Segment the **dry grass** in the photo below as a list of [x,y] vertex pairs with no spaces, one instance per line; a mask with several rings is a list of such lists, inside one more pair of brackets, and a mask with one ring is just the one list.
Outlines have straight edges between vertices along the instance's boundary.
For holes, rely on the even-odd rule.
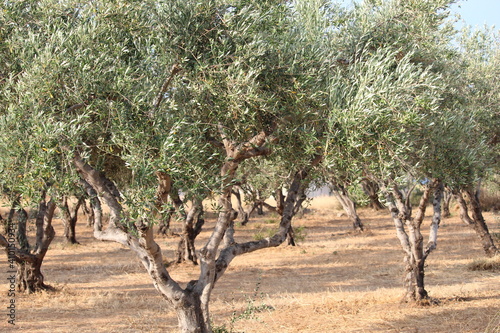
[[500,256],[496,256],[492,258],[479,258],[475,259],[468,265],[468,269],[474,271],[500,271]]
[[[402,293],[402,253],[389,216],[386,212],[361,211],[360,215],[369,231],[361,236],[351,232],[350,222],[344,217],[338,217],[339,210],[330,198],[320,198],[313,201],[310,213],[295,221],[295,225],[306,227],[307,237],[296,247],[280,246],[245,255],[235,259],[214,290],[211,306],[214,325],[227,331],[252,333],[277,332],[454,332],[500,332],[500,277],[498,271],[472,271],[467,268],[472,260],[483,257],[481,246],[474,232],[456,218],[444,220],[440,231],[438,249],[429,257],[426,272],[427,289],[432,297],[440,301],[438,305],[422,307],[399,303]],[[156,291],[144,269],[129,250],[120,245],[96,241],[83,223],[77,229],[80,246],[69,246],[62,243],[62,227],[57,220],[55,226],[58,235],[47,254],[43,267],[46,282],[56,287],[56,291],[31,295],[18,295],[16,301],[18,306],[16,330],[35,333],[56,332],[177,332],[177,320],[174,312]],[[272,228],[274,216],[268,215],[253,218],[246,227],[237,226],[238,241],[251,240],[263,228]],[[171,275],[183,285],[197,277],[198,268],[190,265],[178,265],[169,268]],[[158,238],[166,259],[173,258],[176,245],[176,238]],[[487,212],[486,216],[491,232],[500,232],[500,222]],[[199,248],[207,238],[214,221],[209,217],[206,230],[200,234],[197,244]],[[7,283],[0,283],[0,293],[6,305]],[[4,318],[0,323],[0,332],[10,328]],[[5,269],[0,269],[0,280],[6,281]]]

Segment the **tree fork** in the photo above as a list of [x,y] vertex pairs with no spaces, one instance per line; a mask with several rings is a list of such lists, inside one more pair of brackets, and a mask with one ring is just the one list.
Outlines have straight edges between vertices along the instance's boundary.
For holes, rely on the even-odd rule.
[[9,258],[15,261],[17,265],[16,282],[16,288],[19,292],[32,293],[43,290],[53,289],[44,283],[44,277],[41,271],[41,266],[46,253],[55,235],[52,225],[52,220],[56,206],[55,202],[51,199],[47,204],[46,199],[46,192],[42,190],[42,193],[36,220],[36,226],[37,230],[35,247],[32,254],[29,249],[19,249],[10,245],[4,237],[0,235],[0,244],[6,252]]
[[117,242],[129,247],[138,257],[152,279],[153,284],[160,294],[175,308],[178,318],[181,332],[192,333],[204,333],[211,332],[208,314],[208,304],[203,303],[202,292],[194,288],[200,284],[194,281],[184,290],[171,278],[163,263],[163,258],[160,247],[154,240],[153,228],[140,219],[132,224],[133,232],[121,228],[118,224],[121,218],[122,207],[118,200],[119,194],[114,184],[103,175],[95,170],[83,160],[76,151],[73,160],[75,166],[82,177],[81,183],[89,195],[95,198],[96,207],[100,207],[97,193],[101,194],[110,209],[110,222],[107,228],[103,230],[101,215],[99,210],[96,211],[96,222],[94,226],[94,235],[97,239]]
[[[389,208],[395,224],[398,238],[405,253],[404,259],[405,267],[405,275],[404,280],[405,294],[403,298],[407,302],[427,300],[429,295],[425,289],[424,279],[425,275],[425,261],[430,252],[435,249],[437,234],[437,226],[439,225],[441,197],[442,195],[440,184],[438,180],[434,180],[425,187],[416,212],[416,216],[412,218],[410,209],[408,208],[409,202],[404,197],[402,193],[394,182],[391,192],[385,190]],[[437,188],[433,204],[435,212],[433,219],[433,225],[431,225],[431,233],[429,237],[429,242],[426,249],[423,248],[423,237],[420,231],[430,194],[434,188]],[[404,229],[406,225],[408,232]]]
[[352,222],[353,229],[357,232],[364,232],[364,226],[356,210],[356,205],[354,201],[350,197],[345,186],[342,185],[335,182],[331,182],[332,187],[332,191],[334,195],[342,206],[349,218]]
[[68,197],[64,195],[61,201],[62,219],[64,227],[64,236],[67,243],[72,244],[80,244],[76,239],[76,224],[78,220],[78,212],[83,203],[84,205],[85,198],[82,196],[79,197],[77,203],[70,209],[68,202]]

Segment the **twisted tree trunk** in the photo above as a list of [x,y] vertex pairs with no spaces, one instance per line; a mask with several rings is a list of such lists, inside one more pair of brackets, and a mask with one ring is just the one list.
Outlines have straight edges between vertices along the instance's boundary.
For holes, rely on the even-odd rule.
[[[170,276],[165,267],[160,247],[154,240],[153,227],[142,220],[138,220],[127,227],[121,224],[122,214],[122,207],[120,203],[120,195],[114,184],[102,174],[93,168],[83,160],[79,154],[75,152],[73,163],[82,177],[80,182],[94,202],[93,207],[96,218],[94,226],[94,237],[100,240],[117,242],[129,247],[137,256],[146,269],[152,280],[155,287],[160,293],[174,308],[178,317],[181,332],[190,333],[206,333],[211,332],[208,318],[202,308],[200,293],[192,289],[197,283],[192,281],[184,291]],[[106,229],[102,223],[101,199],[105,201],[110,210],[110,218]]]
[[80,244],[76,239],[76,225],[78,218],[78,212],[80,208],[84,202],[85,198],[82,196],[78,199],[77,203],[71,208],[69,207],[68,200],[68,196],[63,196],[61,203],[62,216],[62,220],[64,227],[64,236],[67,243],[74,244]]
[[18,248],[8,241],[0,234],[0,245],[7,253],[9,260],[17,264],[16,283],[16,288],[19,292],[32,293],[43,290],[51,289],[52,288],[44,283],[44,277],[41,271],[41,267],[46,253],[55,235],[54,229],[51,224],[56,206],[54,200],[46,201],[46,192],[42,190],[42,193],[36,220],[36,245],[32,252],[27,248]]
[[30,247],[27,235],[27,228],[28,214],[25,209],[21,208],[23,207],[19,207],[15,210],[17,210],[18,219],[17,238],[18,243],[21,250],[29,252],[30,251]]
[[197,258],[195,246],[194,242],[196,238],[201,231],[204,223],[203,213],[203,209],[202,200],[198,199],[192,200],[192,206],[187,215],[184,221],[183,226],[183,231],[178,245],[177,254],[177,263],[186,262],[192,262],[193,264],[197,264]]
[[88,227],[92,227],[94,225],[95,221],[94,211],[91,206],[92,206],[92,203],[88,204],[90,205],[88,207],[85,199],[82,203],[82,211],[83,215],[87,216],[87,222],[86,226]]
[[339,184],[335,182],[331,182],[332,192],[338,201],[339,201],[347,215],[352,222],[353,227],[354,231],[359,232],[364,232],[364,226],[357,212],[355,203],[350,197],[345,186]]
[[223,180],[219,199],[220,213],[214,229],[205,246],[199,251],[200,269],[199,279],[189,283],[186,289],[182,289],[170,276],[166,270],[160,248],[154,240],[152,225],[141,219],[127,225],[122,224],[122,207],[120,203],[120,193],[112,182],[85,162],[78,153],[74,152],[73,162],[76,168],[83,178],[82,183],[91,196],[98,194],[106,203],[110,210],[110,218],[106,230],[102,226],[102,222],[98,217],[94,226],[94,236],[98,239],[118,242],[129,247],[135,252],[150,275],[156,288],[163,296],[176,310],[182,332],[211,332],[209,309],[210,296],[218,276],[223,272],[216,269],[217,255],[222,251],[219,247],[225,237],[229,244],[234,244],[229,234],[225,235],[232,220],[233,210],[231,204],[231,196],[232,186],[239,163],[248,158],[268,154],[269,150],[265,145],[267,135],[263,131],[247,142],[237,145],[233,142],[229,141],[220,126],[221,136],[227,155],[227,159],[221,169],[221,176]]
[[[442,192],[442,188],[437,179],[425,187],[414,218],[409,207],[409,202],[404,197],[396,183],[392,182],[392,189],[390,192],[384,189],[387,199],[388,206],[395,224],[397,235],[405,254],[404,258],[405,268],[404,284],[405,292],[403,300],[409,302],[420,301],[428,299],[428,294],[425,288],[424,278],[425,274],[425,262],[429,254],[436,248],[437,240],[437,230],[441,219],[440,209]],[[423,237],[421,233],[421,228],[431,191],[436,188],[433,202],[434,214],[428,243],[426,248],[423,247]]]
[[379,186],[377,183],[365,178],[364,178],[361,183],[362,188],[365,194],[369,197],[370,201],[370,207],[375,210],[381,210],[385,208],[383,204],[379,201],[378,194],[380,190]]
[[[480,239],[483,248],[487,256],[493,257],[499,253],[499,252],[490,233],[483,216],[480,204],[478,192],[469,188],[454,192],[454,196],[460,208],[460,216],[462,220],[474,230]],[[469,216],[469,207],[472,216]]]

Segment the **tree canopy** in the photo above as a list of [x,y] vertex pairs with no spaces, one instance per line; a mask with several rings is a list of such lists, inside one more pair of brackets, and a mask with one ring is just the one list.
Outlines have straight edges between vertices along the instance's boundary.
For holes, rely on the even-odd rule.
[[[120,242],[128,244],[140,257],[160,292],[179,309],[182,296],[191,304],[204,305],[202,322],[209,330],[208,301],[212,287],[236,255],[281,243],[293,216],[284,214],[277,234],[259,242],[236,243],[232,237],[230,190],[246,178],[269,193],[286,184],[290,207],[296,203],[296,196],[309,182],[321,182],[326,173],[345,185],[358,182],[366,177],[380,184],[436,179],[458,190],[473,187],[479,179],[498,172],[500,47],[498,31],[490,29],[454,31],[449,17],[452,0],[408,1],[365,0],[348,9],[324,0],[266,1],[235,0],[85,1],[2,1],[0,16],[0,185],[10,201],[21,196],[26,200],[37,200],[40,190],[54,198],[73,193],[84,179],[87,193],[93,193],[116,209],[110,225],[118,230]],[[150,233],[156,219],[158,171],[168,175],[187,198],[203,199],[210,193],[218,196],[219,219],[201,254],[200,278],[184,290],[170,278],[161,261],[161,252]]]

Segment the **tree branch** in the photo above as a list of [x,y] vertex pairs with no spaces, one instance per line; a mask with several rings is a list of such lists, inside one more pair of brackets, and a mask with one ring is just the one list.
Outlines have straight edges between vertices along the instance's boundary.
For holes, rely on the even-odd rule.
[[312,168],[318,165],[322,160],[322,155],[315,155],[308,166],[296,172],[293,179],[287,194],[281,219],[279,228],[276,234],[271,237],[257,241],[253,241],[239,244],[235,243],[223,249],[216,261],[216,272],[215,281],[217,281],[223,274],[232,260],[239,255],[256,251],[265,248],[278,246],[286,240],[287,234],[290,228],[296,204],[299,199],[299,195],[304,181]]
[[73,159],[74,164],[85,182],[81,182],[89,196],[97,196],[98,193],[102,195],[107,204],[110,209],[110,219],[108,227],[105,231],[102,231],[102,221],[100,217],[96,219],[94,226],[94,237],[100,240],[114,241],[128,246],[128,236],[126,232],[118,228],[118,224],[120,220],[122,208],[116,196],[118,192],[114,185],[96,170],[94,169],[84,161],[77,151],[75,155]]
[[4,250],[6,254],[8,259],[12,259],[18,263],[27,262],[29,262],[34,263],[36,260],[36,256],[25,252],[20,250],[15,246],[12,244],[10,244],[4,236],[0,234],[0,249]]
[[164,82],[153,104],[153,106],[152,115],[158,109],[160,105],[164,98],[164,96],[173,79],[175,75],[181,71],[182,69],[178,64],[174,64],[171,69],[171,72],[169,76]]
[[435,186],[434,190],[433,207],[433,216],[432,221],[430,227],[429,238],[428,243],[424,251],[424,259],[437,247],[437,235],[439,226],[441,219],[441,200],[442,202],[444,188],[442,182],[438,181],[438,182]]

